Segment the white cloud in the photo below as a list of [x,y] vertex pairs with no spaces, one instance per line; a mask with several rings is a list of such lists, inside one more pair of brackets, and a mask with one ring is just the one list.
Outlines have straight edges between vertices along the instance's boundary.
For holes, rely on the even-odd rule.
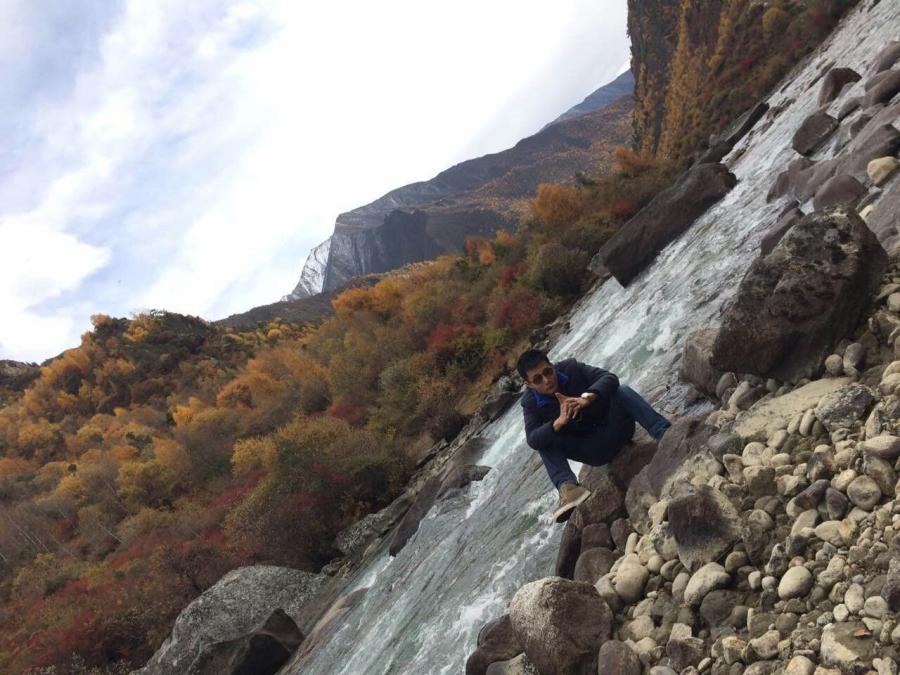
[[[32,80],[48,53],[58,60],[61,49],[47,35],[87,35],[50,85],[29,98],[19,90],[1,105],[18,109],[19,152],[0,161],[0,248],[16,246],[30,254],[0,273],[0,281],[15,291],[3,296],[0,357],[41,360],[77,343],[93,312],[120,315],[151,306],[215,318],[275,300],[294,286],[308,249],[327,237],[339,212],[359,206],[400,185],[428,178],[457,161],[512,145],[613,76],[627,55],[624,0],[547,4],[533,0],[434,4],[408,0],[340,3],[264,2],[217,0],[142,2],[132,0],[104,24],[33,26],[30,33],[45,41],[31,46]],[[27,0],[6,11],[21,22],[29,10]],[[12,34],[17,24],[7,22],[4,32]]]

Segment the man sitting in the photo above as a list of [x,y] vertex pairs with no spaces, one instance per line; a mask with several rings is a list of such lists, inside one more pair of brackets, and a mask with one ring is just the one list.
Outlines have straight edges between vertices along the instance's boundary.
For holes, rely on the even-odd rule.
[[658,442],[671,424],[635,391],[626,385],[620,385],[618,377],[609,371],[582,363],[572,358],[551,364],[545,352],[538,350],[528,350],[519,357],[516,368],[528,387],[521,399],[528,445],[539,452],[552,483],[559,490],[560,500],[552,515],[556,522],[566,522],[575,507],[587,499],[591,493],[578,482],[568,463],[569,459],[595,466],[609,463],[623,446],[631,441],[636,421]]

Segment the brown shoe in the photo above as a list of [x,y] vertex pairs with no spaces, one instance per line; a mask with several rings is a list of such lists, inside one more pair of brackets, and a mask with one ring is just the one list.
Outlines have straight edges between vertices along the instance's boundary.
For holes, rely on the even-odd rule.
[[579,484],[569,482],[565,482],[560,485],[559,491],[560,493],[560,499],[558,507],[553,511],[552,516],[556,523],[561,523],[567,521],[576,507],[590,497],[591,492]]

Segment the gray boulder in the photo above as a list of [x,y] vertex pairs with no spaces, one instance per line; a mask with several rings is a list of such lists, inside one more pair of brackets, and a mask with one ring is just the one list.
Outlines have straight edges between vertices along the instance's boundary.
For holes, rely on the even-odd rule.
[[599,647],[611,637],[613,614],[593,585],[571,581],[557,577],[548,577],[527,584],[518,590],[511,601],[509,612],[513,630],[527,657],[543,675],[596,675]]
[[888,71],[887,76],[880,78],[878,83],[867,91],[864,98],[864,105],[869,106],[888,103],[900,90],[900,71]]
[[[686,483],[678,486],[674,496],[668,504],[669,529],[676,541],[678,550],[678,558],[689,571],[693,571],[707,563],[716,561],[727,552],[740,537],[740,520],[737,511],[722,493],[705,485],[697,487]],[[702,527],[698,527],[698,523],[703,523]]]
[[900,41],[892,41],[879,52],[873,61],[872,70],[873,73],[880,73],[893,67],[900,58]]
[[717,333],[717,328],[704,328],[691,333],[685,338],[679,375],[682,380],[692,383],[702,392],[710,396],[716,396],[716,386],[723,373],[710,365],[711,349]]
[[833,68],[828,73],[823,80],[819,96],[818,103],[820,107],[828,104],[835,100],[846,85],[860,80],[861,76],[855,71],[849,68]]
[[608,572],[618,557],[618,556],[607,548],[599,547],[584,550],[578,558],[574,571],[573,580],[586,583],[595,584],[599,578]]
[[625,643],[617,640],[609,640],[600,648],[598,656],[598,673],[602,674],[631,675],[641,675],[642,669],[640,660],[636,653]]
[[523,651],[513,631],[509,615],[505,614],[485,624],[479,632],[476,650],[467,658],[465,675],[484,675],[492,663],[506,661],[513,658]]
[[824,142],[838,127],[838,122],[835,118],[820,110],[807,117],[795,133],[792,140],[792,147],[800,154],[805,156],[810,154]]
[[591,263],[592,268],[604,265],[624,287],[651,262],[660,250],[690,227],[699,216],[731,190],[736,184],[737,178],[723,164],[699,164],[694,166],[673,185],[660,193],[636,215],[623,226],[604,244]]
[[841,205],[851,207],[855,207],[868,192],[867,188],[857,179],[849,175],[836,175],[826,181],[815,194],[813,205],[816,211]]
[[[320,588],[326,577],[297,570],[273,566],[253,566],[233,569],[188,605],[177,617],[171,634],[143,668],[135,671],[136,675],[223,675],[240,672],[274,673],[290,656],[304,638],[297,625],[302,607]],[[261,670],[240,671],[245,667],[250,669],[255,663]]]
[[447,473],[442,481],[437,493],[436,499],[440,499],[449,493],[456,490],[460,490],[468,486],[472,482],[481,481],[491,469],[491,467],[479,465],[464,464],[452,467]]
[[859,424],[874,401],[874,396],[871,390],[864,385],[857,383],[852,383],[822,397],[815,410],[815,414],[829,432],[842,428],[852,428]]
[[748,269],[732,302],[725,310],[721,326],[713,347],[712,365],[724,371],[746,372],[783,381],[792,381],[813,375],[840,341],[852,331],[879,282],[887,261],[887,255],[855,210],[837,209],[806,215],[788,231],[779,243],[768,255],[757,258]]

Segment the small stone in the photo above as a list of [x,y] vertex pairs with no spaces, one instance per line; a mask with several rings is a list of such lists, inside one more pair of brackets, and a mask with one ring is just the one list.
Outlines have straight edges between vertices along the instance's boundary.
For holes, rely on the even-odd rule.
[[874,506],[878,504],[882,496],[881,491],[873,479],[866,475],[855,478],[847,488],[847,495],[853,504],[866,511],[871,511]]
[[864,614],[867,616],[878,619],[882,618],[888,611],[888,606],[886,601],[880,596],[873,596],[866,599],[864,603],[863,610]]
[[784,675],[813,675],[816,668],[815,664],[808,657],[801,655],[795,655],[790,660],[784,670]]
[[744,482],[750,494],[754,496],[759,496],[772,495],[776,494],[775,477],[775,471],[772,467],[755,465],[747,467],[743,471]]
[[816,537],[838,548],[843,547],[846,543],[840,525],[840,521],[826,521],[816,526],[814,532]]
[[649,576],[649,571],[642,565],[638,562],[629,561],[621,564],[616,572],[613,584],[616,592],[625,603],[633,603],[642,596],[643,590]]
[[720,564],[712,562],[705,565],[692,575],[684,591],[684,602],[690,606],[699,605],[705,595],[714,589],[726,586],[730,583],[731,577]]
[[886,460],[891,461],[895,460],[900,454],[900,437],[889,435],[880,435],[866,440],[858,446],[864,452],[870,452]]
[[780,636],[777,630],[770,630],[759,637],[750,641],[750,647],[759,659],[766,660],[774,658],[778,653],[778,644]]
[[681,602],[684,600],[684,595],[688,584],[691,579],[691,575],[685,571],[678,574],[673,582],[672,589],[672,596],[676,601]]
[[852,583],[844,595],[844,603],[849,611],[853,614],[857,614],[863,609],[864,603],[864,589],[859,583]]
[[887,156],[885,157],[877,158],[870,161],[867,166],[867,172],[870,179],[874,185],[879,186],[883,185],[900,166],[900,162],[894,157]]
[[762,580],[763,574],[758,570],[753,570],[748,576],[747,580],[751,590],[759,590],[762,585]]
[[843,360],[841,356],[837,354],[830,354],[825,361],[825,368],[828,374],[834,377],[837,377],[843,375]]
[[721,644],[722,652],[724,661],[729,665],[741,662],[742,654],[747,647],[747,643],[743,640],[733,635],[723,637]]
[[835,520],[842,518],[847,512],[849,501],[843,493],[830,486],[825,495],[827,511],[830,519]]
[[813,586],[814,581],[812,575],[809,570],[801,566],[796,566],[789,569],[782,578],[778,586],[778,594],[781,599],[786,600],[792,598],[803,597],[807,595]]

